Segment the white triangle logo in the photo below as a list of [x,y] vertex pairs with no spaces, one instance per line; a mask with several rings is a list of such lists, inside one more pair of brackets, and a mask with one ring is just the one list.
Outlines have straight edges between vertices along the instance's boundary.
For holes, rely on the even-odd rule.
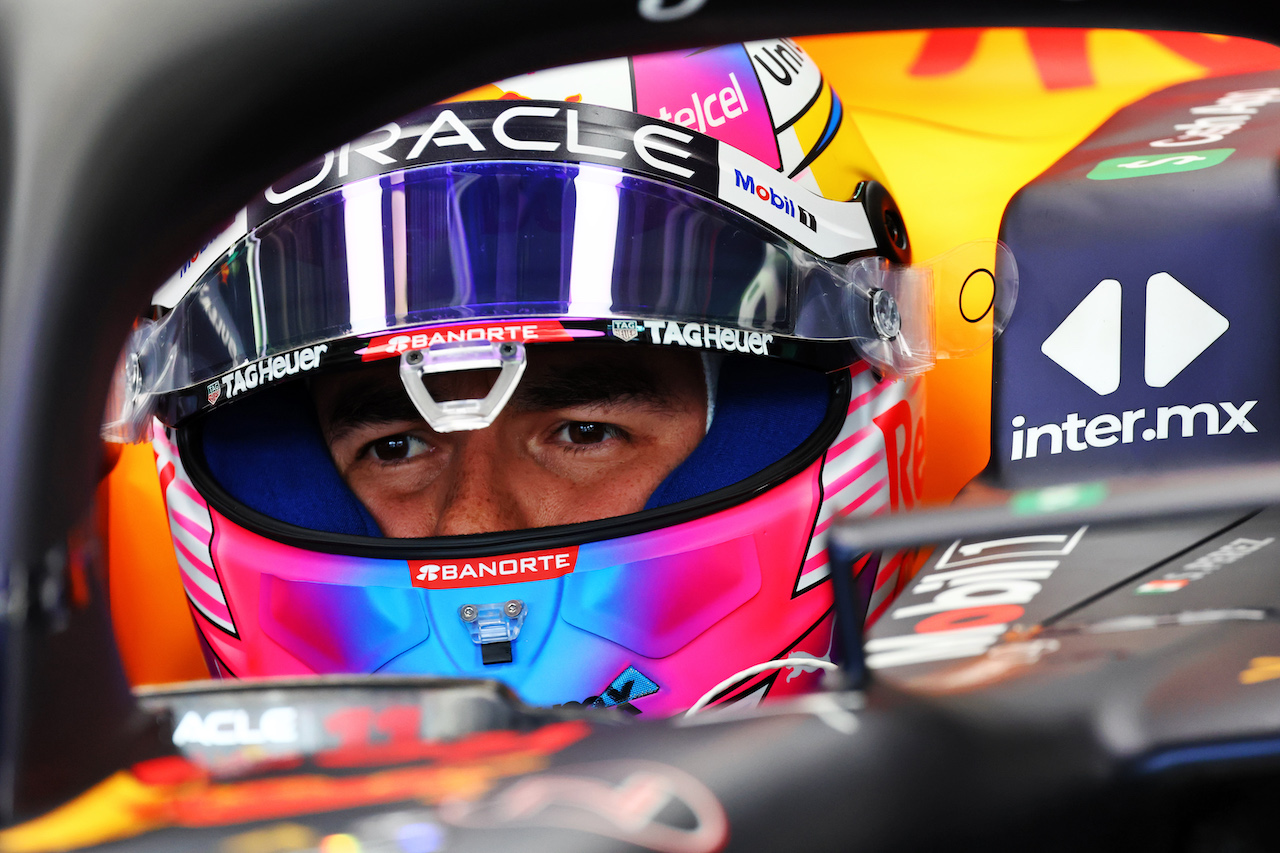
[[1168,273],[1162,272],[1150,277],[1147,282],[1146,319],[1145,382],[1152,387],[1165,387],[1229,328],[1229,321]]
[[1116,280],[1108,279],[1100,282],[1076,307],[1041,345],[1041,352],[1100,395],[1107,395],[1118,389],[1120,381],[1121,284]]

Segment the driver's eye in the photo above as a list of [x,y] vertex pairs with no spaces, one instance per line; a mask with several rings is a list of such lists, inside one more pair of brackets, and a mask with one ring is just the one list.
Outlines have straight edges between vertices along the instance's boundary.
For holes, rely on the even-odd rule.
[[575,422],[566,425],[564,429],[565,438],[569,443],[581,445],[598,444],[613,435],[613,430],[609,425],[590,422]]
[[370,452],[380,461],[399,461],[419,455],[428,449],[426,442],[413,436],[405,434],[399,434],[385,437],[372,442],[369,447]]

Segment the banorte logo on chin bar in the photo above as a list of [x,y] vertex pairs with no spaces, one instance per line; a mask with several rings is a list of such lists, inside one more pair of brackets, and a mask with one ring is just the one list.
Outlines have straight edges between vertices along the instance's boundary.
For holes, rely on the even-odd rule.
[[579,546],[475,558],[423,561],[408,561],[412,586],[429,589],[454,589],[522,582],[562,577],[575,571]]

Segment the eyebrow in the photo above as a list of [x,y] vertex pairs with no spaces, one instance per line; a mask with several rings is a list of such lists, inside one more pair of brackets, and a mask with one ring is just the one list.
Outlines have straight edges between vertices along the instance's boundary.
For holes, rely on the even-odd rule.
[[326,431],[330,441],[336,441],[357,428],[367,425],[421,420],[421,416],[400,382],[372,381],[356,385],[344,391],[330,409]]
[[[672,395],[650,368],[640,365],[611,361],[582,363],[558,367],[537,378],[524,377],[509,405],[516,411],[536,412],[621,402],[632,403],[659,410],[669,408]],[[328,413],[327,433],[330,441],[335,441],[361,426],[423,420],[400,381],[372,381],[355,385],[344,391]]]
[[548,374],[534,378],[526,377],[517,389],[511,405],[520,411],[547,411],[596,404],[619,402],[637,403],[659,409],[666,408],[673,396],[649,367],[608,360],[574,364],[559,368]]

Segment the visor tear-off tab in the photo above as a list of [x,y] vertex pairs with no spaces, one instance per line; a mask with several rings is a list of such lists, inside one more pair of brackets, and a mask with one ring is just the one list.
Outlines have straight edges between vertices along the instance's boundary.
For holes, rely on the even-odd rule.
[[[408,395],[429,426],[438,433],[445,433],[485,428],[493,423],[512,396],[527,366],[524,345],[514,342],[495,343],[487,339],[470,341],[441,343],[419,350],[409,350],[401,354],[399,373]],[[437,402],[422,382],[424,375],[430,374],[495,368],[501,371],[492,387],[485,397]]]

